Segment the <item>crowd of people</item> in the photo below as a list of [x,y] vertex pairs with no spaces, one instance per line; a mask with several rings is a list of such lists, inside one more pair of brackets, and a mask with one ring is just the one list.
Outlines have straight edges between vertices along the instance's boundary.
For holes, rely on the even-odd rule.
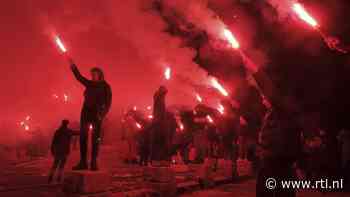
[[[320,129],[320,125],[308,123],[305,119],[306,114],[299,105],[296,98],[286,95],[281,95],[266,73],[262,70],[247,66],[247,70],[256,81],[265,105],[264,117],[261,117],[262,126],[251,126],[249,121],[245,121],[241,113],[239,105],[232,99],[225,99],[221,101],[222,110],[218,110],[201,103],[192,109],[176,109],[171,111],[166,105],[166,97],[168,90],[165,86],[161,86],[154,94],[153,113],[147,114],[134,108],[126,112],[122,119],[122,126],[123,138],[128,144],[126,163],[137,163],[142,166],[153,165],[169,165],[173,160],[174,156],[181,155],[181,160],[184,164],[195,163],[204,163],[208,159],[222,159],[230,162],[232,169],[231,176],[233,180],[239,176],[236,165],[238,158],[250,160],[257,173],[257,196],[295,196],[295,190],[278,188],[272,191],[266,188],[265,181],[272,177],[279,181],[286,180],[295,180],[297,176],[312,179],[321,178],[342,177],[348,186],[350,158],[350,130],[344,129],[339,133],[338,140],[334,141],[328,136],[327,131]],[[59,168],[59,181],[70,149],[70,140],[73,135],[80,135],[80,144],[81,160],[72,170],[88,170],[87,159],[87,138],[88,130],[93,130],[91,170],[98,170],[97,163],[98,148],[100,141],[100,127],[105,116],[109,110],[112,98],[111,88],[104,79],[102,70],[95,68],[91,70],[92,80],[87,79],[80,74],[76,65],[70,60],[72,70],[77,80],[86,87],[84,103],[81,118],[81,125],[80,132],[74,132],[68,128],[68,121],[64,120],[54,136],[51,150],[55,158],[49,180],[52,181],[52,177],[56,168]]]

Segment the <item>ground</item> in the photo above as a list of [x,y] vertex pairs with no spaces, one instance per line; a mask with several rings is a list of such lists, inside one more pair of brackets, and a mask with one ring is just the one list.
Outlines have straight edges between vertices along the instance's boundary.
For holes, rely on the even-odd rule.
[[[52,158],[37,158],[36,160],[17,163],[6,162],[2,162],[0,167],[3,169],[0,173],[0,197],[21,197],[25,196],[34,197],[47,197],[56,196],[57,193],[61,193],[61,186],[59,183],[47,184],[47,177],[48,171],[52,162]],[[144,190],[145,183],[143,173],[144,169],[136,165],[127,165],[123,163],[120,154],[121,150],[110,147],[104,147],[101,152],[101,169],[107,169],[112,173],[113,181],[110,191],[116,194],[126,192]],[[224,184],[215,186],[211,189],[201,190],[199,186],[191,186],[190,189],[184,190],[181,196],[186,197],[197,196],[212,197],[228,196],[251,197],[255,197],[255,182],[254,178],[248,176],[249,163],[240,160],[239,165],[239,172],[246,177],[235,184]],[[190,171],[183,172],[180,164],[173,167],[177,171],[176,180],[178,185],[190,185],[196,184],[195,173],[199,166],[194,165],[190,166]],[[78,151],[73,151],[66,168],[67,172],[76,163],[78,156]],[[298,197],[318,197],[323,195],[316,192],[299,192]],[[349,196],[349,194],[329,194],[326,196],[335,197]]]

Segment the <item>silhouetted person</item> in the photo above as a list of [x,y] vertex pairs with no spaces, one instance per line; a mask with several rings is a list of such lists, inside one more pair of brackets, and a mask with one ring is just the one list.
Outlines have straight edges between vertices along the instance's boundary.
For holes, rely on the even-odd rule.
[[49,177],[48,182],[50,183],[52,180],[57,169],[58,167],[58,171],[57,182],[61,181],[65,164],[67,159],[70,152],[70,147],[71,139],[73,135],[78,135],[78,133],[68,128],[69,121],[67,120],[63,120],[60,126],[56,131],[53,137],[52,143],[51,146],[51,152],[54,158],[54,162],[49,174]]
[[146,127],[140,131],[138,142],[139,141],[138,147],[140,159],[139,164],[142,166],[147,166],[149,161],[150,157],[151,135],[151,129],[150,127]]
[[[254,64],[246,64],[247,67],[256,81],[264,95],[272,105],[272,107],[266,116],[259,137],[259,145],[262,151],[261,152],[262,166],[258,173],[256,189],[256,197],[295,197],[296,194],[294,189],[290,189],[282,188],[281,181],[286,180],[291,180],[295,179],[293,165],[299,158],[301,153],[301,126],[299,120],[301,112],[293,97],[289,95],[281,95],[278,91],[276,87],[266,73],[258,69]],[[271,178],[276,179],[276,188],[272,189],[268,189],[265,182]]]
[[221,141],[223,148],[223,156],[224,160],[227,160],[232,161],[232,177],[233,179],[237,178],[238,174],[236,162],[238,158],[238,148],[237,144],[238,136],[240,125],[240,116],[238,112],[238,109],[234,108],[230,101],[228,100],[223,100],[222,99],[221,104],[224,108],[225,109],[219,125],[219,129],[221,140]]
[[84,99],[83,107],[81,112],[80,127],[80,152],[81,156],[79,164],[74,167],[73,166],[73,170],[84,170],[88,168],[87,159],[87,152],[88,132],[91,125],[92,127],[92,142],[91,165],[91,170],[98,170],[97,161],[98,154],[100,141],[101,127],[102,122],[104,118],[108,112],[110,108],[112,99],[112,94],[111,89],[109,85],[104,79],[104,75],[101,69],[96,67],[91,69],[91,80],[86,78],[81,75],[77,67],[73,61],[70,61],[71,65],[71,69],[75,77],[81,84],[85,86]]
[[164,161],[168,159],[169,157],[169,144],[167,128],[167,116],[165,100],[166,95],[168,91],[165,86],[161,86],[156,92],[154,95],[153,113],[152,132],[152,141],[151,152],[152,150],[151,156],[152,161]]

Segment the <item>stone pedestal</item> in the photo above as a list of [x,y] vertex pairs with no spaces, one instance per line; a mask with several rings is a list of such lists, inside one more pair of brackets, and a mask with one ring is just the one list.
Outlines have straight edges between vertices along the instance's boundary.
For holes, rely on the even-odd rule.
[[198,169],[196,173],[197,176],[199,180],[201,185],[204,187],[210,187],[214,185],[214,177],[215,173],[214,171],[215,163],[215,159],[207,158],[206,158],[204,162]]
[[153,162],[154,165],[145,169],[145,174],[148,178],[147,186],[162,197],[169,197],[176,196],[176,192],[177,192],[175,175],[174,171],[170,168],[170,163],[168,162]]
[[72,171],[67,173],[63,185],[63,191],[67,196],[72,197],[108,197],[111,195],[108,191],[111,184],[111,177],[109,172],[103,171]]

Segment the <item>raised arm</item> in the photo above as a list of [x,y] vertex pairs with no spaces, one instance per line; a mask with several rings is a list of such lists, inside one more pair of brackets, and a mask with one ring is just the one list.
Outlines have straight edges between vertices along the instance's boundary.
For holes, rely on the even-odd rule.
[[76,79],[85,86],[89,86],[88,85],[90,81],[88,79],[81,75],[80,71],[79,70],[74,62],[71,58],[68,58],[69,64],[70,62],[70,67]]

